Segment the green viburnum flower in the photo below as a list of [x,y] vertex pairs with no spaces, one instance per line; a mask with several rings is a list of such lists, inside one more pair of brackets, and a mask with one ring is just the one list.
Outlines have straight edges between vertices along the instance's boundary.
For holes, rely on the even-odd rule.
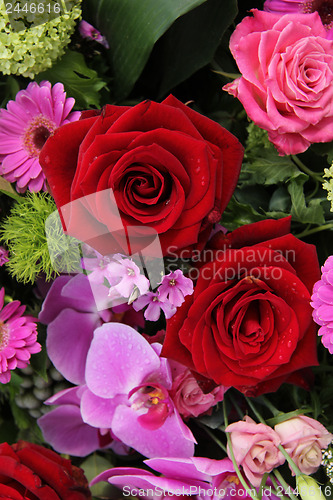
[[48,193],[30,193],[13,205],[10,214],[2,223],[0,230],[0,240],[5,242],[9,252],[9,260],[6,264],[7,270],[17,281],[33,283],[40,275],[44,275],[46,281],[53,279],[61,272],[70,273],[80,272],[81,256],[79,242],[73,238],[64,234],[54,200]]
[[332,211],[333,213],[333,163],[332,165],[329,169],[325,168],[323,178],[325,178],[329,179],[328,181],[324,181],[323,184],[323,190],[324,188],[327,192],[328,190],[327,198],[331,203],[331,207],[330,211]]
[[[4,1],[0,0],[0,72],[6,75],[13,74],[33,78],[37,74],[51,67],[54,61],[63,54],[73,32],[77,21],[81,16],[81,0],[66,1],[66,5],[60,0],[37,0],[32,5],[36,5],[36,12],[29,10],[25,12],[23,7],[27,5],[26,9],[30,9],[31,3],[26,0],[12,0],[10,9],[10,17],[7,13]],[[61,16],[56,14],[61,6]],[[67,8],[64,13],[64,4]]]

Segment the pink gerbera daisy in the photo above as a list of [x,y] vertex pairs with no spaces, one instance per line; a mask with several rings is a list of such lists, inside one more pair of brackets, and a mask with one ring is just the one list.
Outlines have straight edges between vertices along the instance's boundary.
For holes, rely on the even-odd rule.
[[15,300],[3,307],[5,291],[3,287],[0,291],[0,383],[8,383],[11,378],[11,370],[18,368],[24,368],[29,364],[29,360],[32,354],[40,352],[41,347],[37,340],[37,326],[32,316],[22,316],[25,311],[25,306],[22,306],[20,302]]
[[292,13],[309,13],[318,12],[324,26],[328,32],[327,39],[333,39],[333,0],[266,0],[264,4],[264,10],[282,15]]
[[59,127],[69,122],[77,121],[80,117],[80,112],[70,112],[75,102],[73,98],[67,98],[62,83],[57,83],[52,87],[50,82],[44,81],[39,84],[35,82],[30,83],[26,89],[18,92],[15,101],[9,101],[6,109],[0,109],[0,173],[8,182],[16,182],[16,188],[18,192],[25,192],[28,187],[30,191],[38,192],[42,189],[46,190],[46,181],[39,162],[39,153],[47,139]]

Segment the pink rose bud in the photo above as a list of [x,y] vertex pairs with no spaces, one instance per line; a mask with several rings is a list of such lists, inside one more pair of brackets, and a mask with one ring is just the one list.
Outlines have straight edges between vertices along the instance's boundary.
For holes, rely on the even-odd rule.
[[[243,468],[244,473],[253,486],[259,487],[264,474],[270,472],[275,468],[284,463],[285,459],[277,447],[281,444],[278,434],[270,427],[262,423],[256,424],[250,417],[245,416],[243,421],[236,422],[228,426],[225,431],[230,433],[233,452],[237,465]],[[228,445],[228,456],[231,458],[230,450]]]
[[171,394],[174,403],[178,411],[184,418],[189,417],[197,417],[207,412],[220,401],[223,401],[224,394],[229,387],[226,387],[221,385],[216,387],[215,384],[209,383],[209,387],[206,380],[198,381],[192,374],[190,370],[186,369],[174,379]]
[[[312,474],[317,470],[320,465],[322,458],[322,449],[327,448],[333,438],[332,434],[328,432],[324,426],[314,419],[301,415],[275,425],[274,429],[279,436],[281,440],[282,445],[298,467],[302,473],[307,475]],[[296,473],[292,472],[293,476]]]

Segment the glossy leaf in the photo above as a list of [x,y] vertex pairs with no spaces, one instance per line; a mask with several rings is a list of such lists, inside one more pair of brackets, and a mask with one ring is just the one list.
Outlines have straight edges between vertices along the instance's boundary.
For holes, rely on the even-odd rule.
[[[127,96],[140,76],[156,42],[170,27],[177,19],[208,0],[96,0],[87,0],[87,7],[90,17],[90,21],[107,38],[110,48],[108,52],[114,73],[115,94],[118,99]],[[223,0],[224,4],[228,0]]]
[[68,97],[74,97],[76,105],[79,109],[85,109],[93,106],[98,108],[100,105],[100,100],[99,91],[106,86],[106,82],[97,76],[97,72],[87,66],[83,55],[77,52],[67,51],[65,55],[50,69],[38,75],[38,81],[47,80],[54,84],[58,82],[63,82]]

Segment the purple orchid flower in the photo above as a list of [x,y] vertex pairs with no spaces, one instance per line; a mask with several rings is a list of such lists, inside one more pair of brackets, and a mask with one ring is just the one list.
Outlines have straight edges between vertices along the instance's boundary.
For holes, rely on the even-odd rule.
[[53,283],[43,304],[39,317],[40,322],[48,325],[47,332],[46,348],[51,361],[67,380],[78,385],[85,383],[85,367],[87,354],[93,337],[94,330],[105,322],[113,320],[126,322],[134,326],[142,324],[142,318],[129,306],[125,305],[113,309],[97,310],[95,299],[91,289],[88,277],[81,273],[73,277],[68,275],[59,276]]
[[118,454],[123,455],[128,453],[129,449],[113,436],[109,429],[97,429],[83,422],[80,409],[80,404],[82,395],[85,389],[85,385],[64,390],[45,401],[46,405],[58,405],[57,407],[39,418],[37,422],[43,433],[44,438],[57,452],[83,457],[99,449],[106,448],[110,448]]
[[[102,473],[92,480],[91,485],[105,480],[123,490],[124,494],[138,495],[148,498],[166,497],[174,495],[181,496],[190,495],[198,499],[203,498],[219,498],[228,497],[227,492],[236,485],[237,480],[231,460],[227,459],[219,460],[197,457],[191,458],[154,458],[143,462],[163,476],[156,476],[150,471],[133,468],[113,468]],[[146,491],[146,495],[141,494]]]
[[125,444],[135,449],[147,457],[160,456],[176,456],[189,457],[193,455],[195,440],[190,430],[183,422],[168,393],[172,386],[171,372],[167,359],[158,357],[162,346],[158,344],[150,345],[138,332],[126,325],[115,323],[107,323],[96,329],[88,354],[85,373],[87,388],[82,394],[81,411],[83,421],[93,427],[102,428],[110,428],[115,436]]
[[[157,476],[150,471],[134,468],[119,467],[107,470],[100,474],[91,481],[91,486],[102,481],[107,481],[118,488],[122,488],[124,496],[129,496],[154,500],[176,496],[182,498],[189,496],[198,500],[223,500],[241,500],[245,498],[251,498],[251,493],[243,487],[235,473],[232,462],[227,458],[220,460],[198,457],[192,458],[155,458],[143,461],[150,468],[162,475]],[[272,492],[272,483],[269,478],[262,492],[262,500],[277,500],[281,498]]]

